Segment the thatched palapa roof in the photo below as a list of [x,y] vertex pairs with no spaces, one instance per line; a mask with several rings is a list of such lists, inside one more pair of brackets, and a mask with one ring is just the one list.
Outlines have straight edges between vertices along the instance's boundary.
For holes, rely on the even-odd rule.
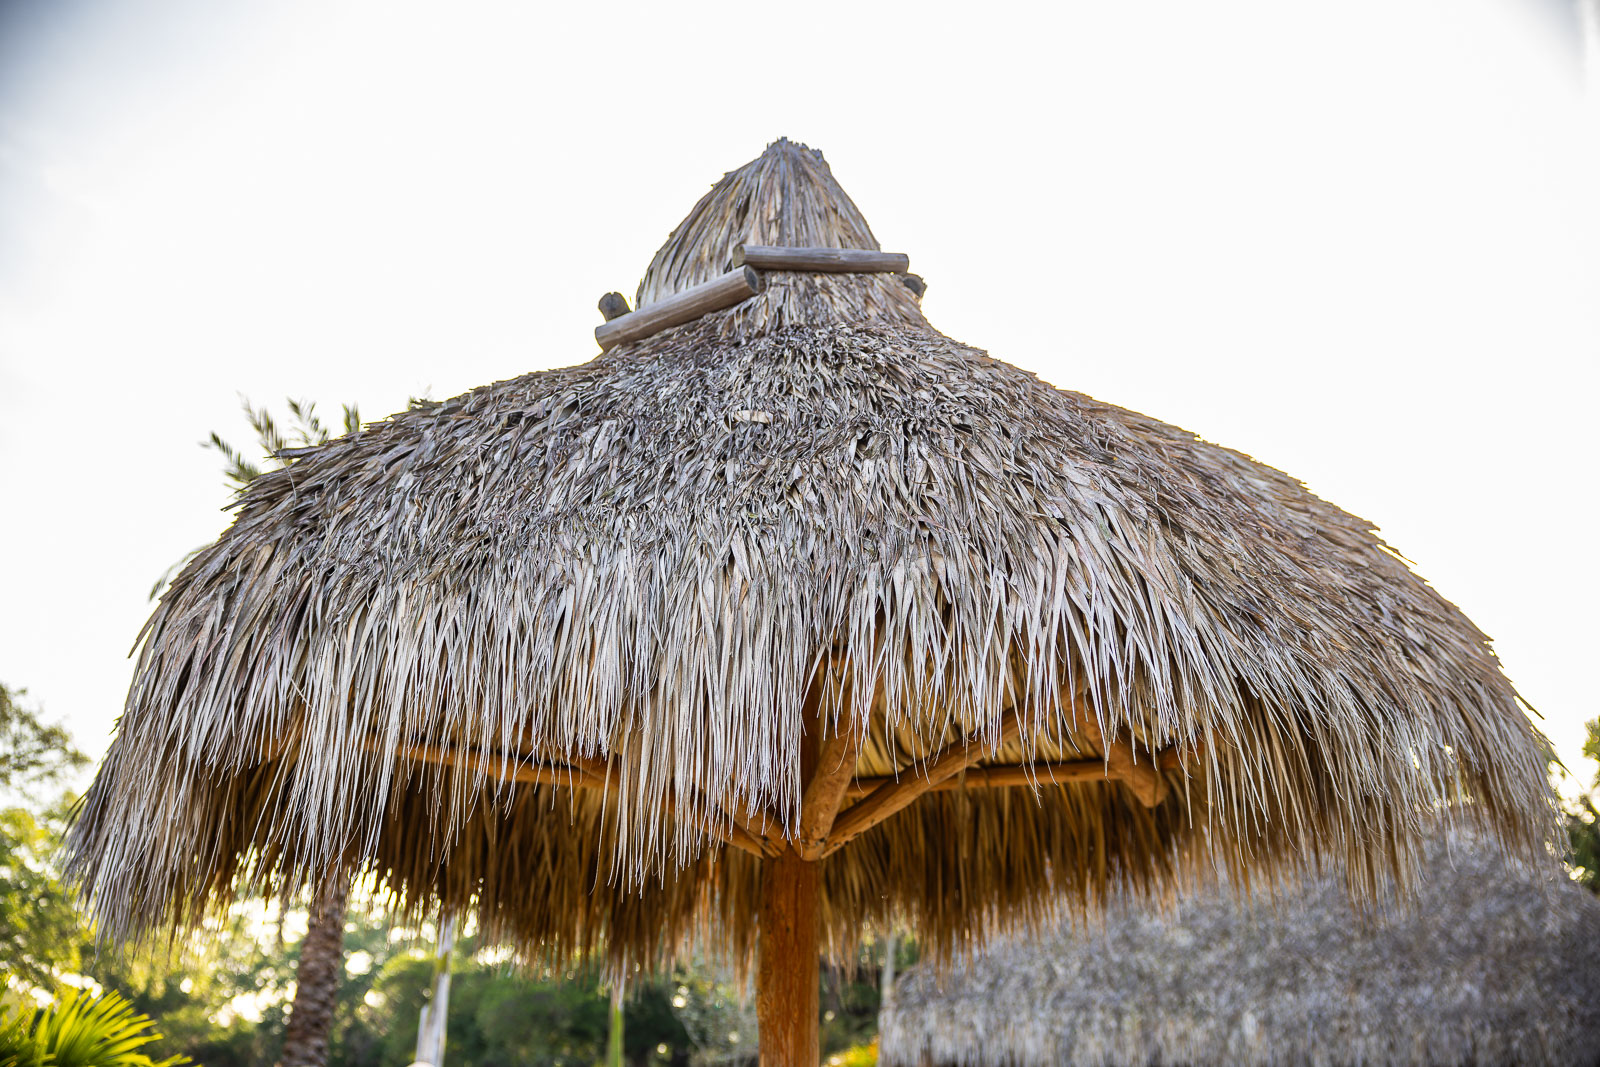
[[[806,744],[829,736],[855,764],[843,811],[805,847],[822,862],[822,924],[835,947],[869,922],[902,915],[937,949],[1121,886],[1160,891],[1215,862],[1242,878],[1336,856],[1360,890],[1411,871],[1435,813],[1485,826],[1513,845],[1538,849],[1551,824],[1539,742],[1481,632],[1383,545],[1371,528],[1272,468],[1151,418],[1064,390],[936,332],[899,276],[769,271],[759,295],[574,366],[524,375],[394,416],[304,455],[250,487],[230,528],[176,577],[144,630],[125,714],[72,837],[73,870],[112,932],[188,923],[236,889],[296,884],[331,867],[374,869],[410,907],[474,909],[487,932],[536,951],[593,948],[649,959],[704,925],[739,955],[750,949],[760,856],[799,847]],[[730,270],[739,244],[877,249],[877,241],[818,153],[782,140],[714,186],[658,252],[638,290],[644,306]],[[971,763],[973,767],[882,822],[889,785]]]
[[1213,891],[1160,916],[1136,901],[1115,901],[1100,923],[1066,925],[1051,936],[994,944],[967,965],[945,972],[919,966],[901,977],[881,1014],[881,1063],[911,1067],[1141,1067],[1152,1064],[1223,1065],[1534,1065],[1588,1067],[1600,1061],[1600,901],[1565,878],[1555,864],[1531,868],[1470,840],[1439,843],[1427,851],[1428,873],[1408,907],[1375,913],[1353,908],[1339,877],[1313,878],[1291,901]]

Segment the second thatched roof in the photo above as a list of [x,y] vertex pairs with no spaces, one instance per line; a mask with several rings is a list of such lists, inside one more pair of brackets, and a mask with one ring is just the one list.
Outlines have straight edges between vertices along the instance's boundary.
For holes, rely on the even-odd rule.
[[[1241,878],[1336,856],[1362,891],[1410,873],[1435,815],[1467,820],[1533,851],[1552,828],[1540,743],[1482,634],[1356,519],[1278,471],[1155,419],[1053,386],[931,328],[910,288],[893,275],[772,271],[753,298],[574,366],[516,377],[367,426],[258,479],[240,501],[235,523],[175,578],[144,630],[125,712],[72,836],[72,869],[112,932],[189,923],[237,890],[299,885],[330,870],[374,870],[411,908],[476,910],[484,930],[535,951],[610,950],[649,959],[701,927],[748,951],[761,853],[798,847],[807,746],[845,737],[858,797],[838,817],[862,827],[863,781],[916,780],[941,749],[976,767],[855,838],[825,841],[823,924],[837,947],[868,922],[908,916],[930,945],[958,948],[991,928],[1094,902],[1119,886],[1159,892],[1220,865]],[[877,249],[876,240],[817,152],[783,140],[717,183],[657,254],[638,293],[647,304],[728,271],[739,243]],[[992,766],[1032,776],[1024,786],[981,789]]]
[[1108,909],[1104,924],[1068,926],[1050,936],[1002,943],[943,974],[924,966],[903,975],[881,1013],[881,1062],[887,1067],[1143,1067],[1156,1064],[1331,1067],[1357,1064],[1593,1067],[1600,1059],[1600,903],[1555,870],[1510,862],[1482,842],[1460,841],[1431,848],[1418,896],[1407,909],[1381,915],[1354,909],[1338,876],[1315,878],[1290,900],[1212,892],[1161,916],[1141,902],[1121,900]]

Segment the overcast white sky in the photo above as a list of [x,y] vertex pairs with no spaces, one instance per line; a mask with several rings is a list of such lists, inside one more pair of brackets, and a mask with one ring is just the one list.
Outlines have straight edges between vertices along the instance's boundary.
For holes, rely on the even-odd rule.
[[710,182],[783,134],[822,148],[888,249],[906,252],[931,285],[924,307],[936,327],[1054,382],[1174,422],[1287,470],[1339,505],[1366,517],[1494,638],[1509,672],[1571,764],[1596,701],[1595,392],[1600,316],[1594,101],[1583,103],[1576,18],[1564,0],[1234,0],[1001,4],[611,5],[90,3],[56,1],[0,7],[0,682],[25,687],[93,753],[103,752],[132,670],[126,655],[149,608],[145,593],[168,564],[221,531],[229,491],[200,441],[211,428],[246,442],[236,398],[358,401],[369,418],[488,381],[591,358],[601,292],[632,289],[650,254]]

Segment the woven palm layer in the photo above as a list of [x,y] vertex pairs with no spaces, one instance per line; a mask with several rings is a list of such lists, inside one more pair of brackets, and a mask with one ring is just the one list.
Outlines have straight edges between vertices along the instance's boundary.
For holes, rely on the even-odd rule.
[[998,943],[964,967],[943,974],[922,966],[903,976],[881,1014],[881,1061],[888,1067],[1042,1067],[1068,1063],[1084,1067],[1334,1065],[1584,1065],[1600,1061],[1600,965],[1591,949],[1600,939],[1600,902],[1550,868],[1510,863],[1480,841],[1440,842],[1427,853],[1432,875],[1409,906],[1368,911],[1353,908],[1336,876],[1312,880],[1290,902],[1212,892],[1159,916],[1139,901],[1117,900],[1100,924],[1066,926],[1039,940]]
[[[720,843],[732,812],[793,839],[800,814],[802,737],[860,727],[859,775],[914,775],[941,746],[967,739],[992,764],[1093,758],[1092,734],[1130,741],[1140,762],[1165,754],[1166,799],[1147,809],[1114,781],[932,793],[823,860],[826,935],[846,947],[864,922],[908,916],[937,951],[960,949],[995,929],[1094,904],[1119,886],[1157,894],[1220,869],[1243,882],[1336,858],[1359,893],[1410,875],[1435,818],[1471,821],[1528,853],[1542,849],[1552,824],[1539,742],[1482,634],[1356,520],[1277,471],[1156,420],[1064,390],[935,332],[894,275],[778,275],[752,300],[573,367],[530,374],[398,415],[313,451],[251,486],[231,527],[177,576],[144,630],[125,715],[72,835],[72,870],[113,934],[191,923],[236,891],[288,890],[329,867],[376,869],[410,910],[456,906],[531,953],[607,947],[618,959],[655,959],[696,930],[714,930],[735,958],[750,951],[758,862]],[[715,187],[657,257],[642,292],[664,294],[713,276],[736,241],[876,245],[816,154],[783,141]],[[513,765],[608,760],[605,790],[511,782]]]

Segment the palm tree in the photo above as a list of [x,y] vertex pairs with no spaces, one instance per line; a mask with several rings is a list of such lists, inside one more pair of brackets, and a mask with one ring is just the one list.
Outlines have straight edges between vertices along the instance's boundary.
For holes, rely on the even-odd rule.
[[296,977],[296,992],[291,1006],[280,1063],[282,1067],[324,1067],[328,1060],[329,1038],[344,970],[343,945],[346,915],[351,887],[350,879],[343,875],[327,878],[318,886],[311,905],[307,932],[302,942]]
[[[344,969],[343,946],[351,879],[342,873],[324,880],[315,887],[309,913],[309,925],[301,947],[293,999],[280,1060],[281,1067],[326,1067],[330,1034]],[[287,403],[292,420],[287,432],[281,431],[268,410],[245,403],[245,412],[268,459],[268,468],[290,464],[297,449],[324,444],[336,435],[317,417],[314,405],[290,399]],[[241,492],[264,471],[214,431],[205,444],[223,454],[227,480]],[[343,433],[358,431],[361,422],[356,405],[343,406]]]

